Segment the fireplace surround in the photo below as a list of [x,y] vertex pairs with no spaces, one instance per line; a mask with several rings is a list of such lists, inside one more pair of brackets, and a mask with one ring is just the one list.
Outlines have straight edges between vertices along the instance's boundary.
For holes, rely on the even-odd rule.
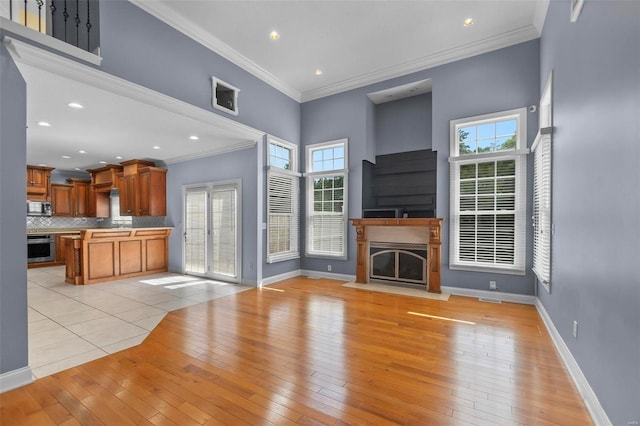
[[[356,275],[356,282],[364,284],[369,283],[370,279],[377,279],[380,275],[371,269],[371,247],[377,247],[382,248],[381,252],[385,251],[384,246],[396,247],[406,245],[405,247],[426,246],[426,258],[425,289],[430,292],[440,293],[441,243],[442,218],[360,218],[350,219],[356,230],[357,252]],[[393,258],[394,263],[398,264],[398,258],[397,249],[393,249],[393,255],[387,253],[387,264]],[[405,282],[416,284],[416,281],[410,279],[404,280],[394,272],[393,281]],[[400,275],[407,273],[402,271]]]

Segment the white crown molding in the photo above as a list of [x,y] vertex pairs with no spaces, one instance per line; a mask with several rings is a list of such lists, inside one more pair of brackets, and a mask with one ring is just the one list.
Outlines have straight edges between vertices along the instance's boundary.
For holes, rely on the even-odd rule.
[[533,23],[534,27],[537,29],[539,36],[543,33],[542,32],[546,18],[547,13],[550,2],[550,0],[537,0],[535,7]]
[[235,138],[245,139],[246,143],[239,143],[240,149],[252,144],[261,139],[265,133],[210,111],[198,107],[96,69],[9,37],[5,36],[3,41],[18,67],[22,64],[29,65],[100,89],[201,122],[227,133]]
[[594,392],[569,349],[565,343],[546,310],[537,297],[535,305],[541,317],[560,356],[568,370],[595,424],[601,426],[606,426],[612,424]]
[[129,0],[131,3],[189,37],[207,48],[238,66],[298,102],[301,102],[302,97],[300,91],[290,86],[231,47],[217,38],[195,26],[191,22],[176,14],[161,2],[141,0]]
[[52,37],[29,28],[0,16],[0,28],[12,33],[18,36],[32,41],[70,56],[94,65],[100,66],[103,58],[99,56]]
[[32,372],[29,366],[27,366],[14,370],[10,371],[0,374],[0,393],[1,393],[24,386],[33,382],[33,377]]
[[535,39],[539,37],[539,32],[532,24],[503,34],[436,53],[422,58],[396,65],[377,71],[342,81],[316,89],[303,92],[302,97],[302,102],[306,102],[361,87],[420,71],[492,51]]

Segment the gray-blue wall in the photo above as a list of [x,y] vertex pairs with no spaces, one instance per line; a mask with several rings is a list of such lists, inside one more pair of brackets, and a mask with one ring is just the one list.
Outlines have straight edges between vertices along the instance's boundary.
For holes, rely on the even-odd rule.
[[[431,97],[431,148],[438,151],[437,217],[449,218],[449,120],[534,105],[539,101],[539,39],[503,49],[332,96],[304,103],[302,107],[302,125],[301,146],[345,137],[349,138],[349,217],[359,217],[361,209],[361,162],[370,154],[370,124],[366,119],[371,117],[371,103],[365,94],[413,82],[431,78],[433,86]],[[442,285],[488,290],[489,280],[496,280],[500,291],[521,294],[534,294],[534,282],[531,270],[531,249],[527,253],[527,272],[524,276],[456,271],[448,270],[449,238],[448,222],[445,222],[443,236],[443,258]],[[334,272],[353,275],[355,270],[355,232],[349,226],[349,259],[341,261],[304,257],[301,264],[304,269],[325,271],[330,263]],[[528,146],[534,140],[537,127],[537,114],[528,114]],[[386,143],[382,148],[387,153],[394,151]],[[528,225],[527,241],[531,247],[531,233]],[[531,217],[529,205],[527,217]]]
[[431,122],[432,110],[432,98],[431,93],[425,94],[376,105],[375,110],[375,155],[382,155],[419,150],[430,149],[432,130]]
[[[101,2],[101,52],[103,57],[102,70],[260,130],[298,145],[300,137],[300,108],[299,103],[225,59],[126,1]],[[238,97],[238,116],[233,116],[212,108],[211,79],[212,75],[240,89]],[[300,268],[298,260],[266,265],[263,255],[262,276],[268,277]],[[249,163],[241,159],[232,165],[237,171],[235,178],[245,176],[244,168],[251,167],[254,173],[259,164],[264,164],[264,158]],[[244,197],[256,199],[259,195],[255,180],[248,186],[244,183]],[[266,221],[264,212],[258,217],[253,209],[254,223],[246,223],[245,233],[256,233],[257,220]],[[171,253],[181,253],[182,247],[181,240],[172,237],[169,249]],[[182,216],[173,216],[173,212],[167,215],[167,223],[176,226]],[[203,163],[197,161],[192,164],[187,162],[185,168],[196,167]],[[255,263],[257,250],[254,242],[252,259]],[[169,180],[178,179],[177,184],[184,184],[179,177],[169,176]],[[176,258],[172,255],[173,261],[171,267],[177,269]],[[259,190],[262,197],[265,193],[264,186]],[[174,197],[168,202],[177,202]],[[256,268],[252,270],[254,280]]]
[[0,43],[0,374],[15,370],[28,365],[26,249],[25,224],[26,184],[25,176],[26,154],[26,85],[4,45]]
[[183,218],[183,208],[182,189],[184,185],[206,183],[237,179],[242,179],[242,277],[244,282],[256,282],[257,243],[257,171],[257,148],[251,148],[199,159],[177,163],[169,164],[167,175],[167,225],[174,227],[170,239],[169,262],[169,270],[176,272],[182,272]]
[[[539,297],[614,425],[627,425],[640,420],[640,273],[637,266],[640,256],[640,190],[640,31],[640,1],[586,2],[578,22],[570,23],[568,17],[568,2],[551,1],[541,40],[541,88],[545,83],[549,72],[553,69],[553,184],[552,216],[555,227],[552,243],[551,294],[539,287]],[[578,338],[572,336],[573,320],[579,323]]]

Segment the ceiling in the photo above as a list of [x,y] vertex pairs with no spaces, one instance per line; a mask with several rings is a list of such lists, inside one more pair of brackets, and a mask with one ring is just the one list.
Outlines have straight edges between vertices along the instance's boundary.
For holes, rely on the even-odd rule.
[[[548,0],[459,1],[455,0],[404,1],[400,0],[370,1],[251,1],[129,0],[135,4],[237,64],[296,100],[306,101],[539,37]],[[150,159],[166,163],[247,146],[247,134],[181,114],[57,74],[42,68],[18,64],[28,86],[28,104],[27,159],[29,164],[45,164],[58,169],[69,170],[101,167],[100,161],[114,163],[131,158]],[[411,96],[415,87],[411,86],[370,94],[379,102]],[[420,82],[420,93],[430,90],[431,80]],[[68,102],[80,102],[85,108],[78,110],[67,107]],[[269,39],[269,33],[275,30],[281,35],[278,40]],[[465,18],[473,18],[474,24],[468,28],[463,25]],[[38,127],[38,121],[48,121],[52,127]],[[190,135],[198,135],[199,141],[189,140]]]

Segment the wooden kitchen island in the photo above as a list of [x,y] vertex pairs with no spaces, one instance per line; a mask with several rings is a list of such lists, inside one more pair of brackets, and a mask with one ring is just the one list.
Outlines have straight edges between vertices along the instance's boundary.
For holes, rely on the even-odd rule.
[[167,227],[137,228],[91,229],[81,231],[79,235],[63,237],[65,244],[66,283],[81,285],[90,284],[168,271],[168,238],[172,229]]

